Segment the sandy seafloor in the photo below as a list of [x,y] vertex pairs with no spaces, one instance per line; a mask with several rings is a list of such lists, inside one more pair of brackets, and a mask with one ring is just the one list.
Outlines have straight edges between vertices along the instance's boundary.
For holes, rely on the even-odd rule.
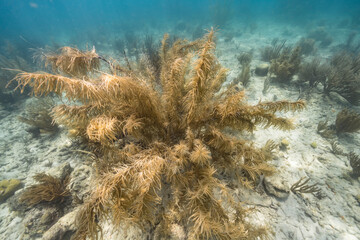
[[[350,105],[338,95],[325,96],[318,87],[307,101],[306,110],[286,115],[293,119],[297,126],[295,130],[285,131],[258,128],[250,138],[260,147],[270,138],[279,144],[284,138],[290,143],[286,150],[276,149],[274,159],[271,163],[276,166],[277,172],[273,178],[288,187],[303,177],[310,177],[310,183],[317,183],[323,195],[321,200],[312,194],[298,194],[290,193],[286,199],[280,200],[265,193],[261,187],[255,190],[239,190],[239,195],[245,206],[256,207],[257,211],[250,216],[250,221],[269,226],[274,233],[275,239],[321,239],[351,240],[360,239],[360,204],[355,197],[360,194],[360,180],[349,177],[351,169],[348,159],[344,156],[333,155],[330,142],[317,133],[318,122],[327,119],[330,123],[334,123],[336,115],[340,110],[347,107],[359,112],[360,108]],[[65,128],[55,136],[43,135],[39,138],[34,138],[24,130],[28,127],[17,120],[17,116],[24,113],[26,105],[35,99],[30,98],[14,111],[7,111],[4,107],[0,107],[0,179],[18,178],[24,182],[25,187],[35,183],[31,176],[40,172],[47,172],[68,161],[73,169],[72,178],[74,183],[70,186],[82,194],[81,182],[87,186],[92,175],[91,162],[85,154],[76,152],[79,143],[67,137]],[[254,51],[253,60],[251,64],[252,75],[250,84],[246,91],[248,101],[255,104],[259,101],[267,101],[284,99],[295,101],[299,96],[299,90],[295,83],[284,85],[273,83],[265,96],[262,92],[265,77],[256,76],[253,71],[258,64],[263,63],[260,59],[260,49],[269,44],[273,38],[287,39],[287,44],[294,44],[302,37],[306,37],[306,29],[269,23],[259,24],[255,32],[242,31],[244,26],[232,24],[226,29],[218,31],[217,54],[221,63],[230,70],[228,80],[235,78],[240,71],[240,67],[236,57],[242,51]],[[21,214],[10,210],[10,204],[14,198],[9,198],[7,202],[0,205],[0,239],[30,239],[26,233],[29,226],[29,220]],[[331,48],[345,41],[350,30],[327,27],[327,30],[335,41],[327,48],[318,48],[315,55],[327,59],[331,54]],[[338,135],[336,140],[345,152],[355,151],[359,155],[360,133]],[[111,231],[111,225],[104,224],[104,239],[123,239],[122,235]],[[281,35],[285,30],[292,35],[286,36]],[[314,142],[318,145],[315,149],[309,145]],[[124,239],[131,239],[131,230],[128,234]],[[233,38],[228,41],[227,36],[232,34]],[[162,32],[155,33],[160,37]]]

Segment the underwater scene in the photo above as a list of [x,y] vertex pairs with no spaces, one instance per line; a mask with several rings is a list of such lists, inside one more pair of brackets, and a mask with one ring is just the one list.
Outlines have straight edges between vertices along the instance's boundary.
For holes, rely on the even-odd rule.
[[184,240],[203,239],[350,240],[360,239],[360,1],[350,0],[181,0],[75,0],[0,0],[0,240]]

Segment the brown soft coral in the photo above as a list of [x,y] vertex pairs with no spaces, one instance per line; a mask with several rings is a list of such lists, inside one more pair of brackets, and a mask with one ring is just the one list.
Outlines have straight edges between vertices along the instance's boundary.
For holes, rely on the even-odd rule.
[[296,47],[291,51],[288,49],[284,49],[281,54],[280,57],[271,61],[270,72],[275,74],[276,75],[276,79],[282,82],[286,82],[291,80],[292,78],[299,70],[300,65],[301,61],[301,57],[300,53],[301,49],[300,47]]
[[39,173],[34,176],[34,179],[39,183],[31,186],[25,189],[23,193],[21,194],[20,201],[24,203],[29,206],[33,206],[43,202],[59,203],[63,201],[65,197],[69,196],[71,194],[67,188],[70,179],[71,178],[67,177],[63,180],[54,177],[43,173]]
[[[254,239],[265,234],[264,229],[250,226],[245,220],[246,211],[232,195],[227,184],[242,184],[251,188],[260,174],[270,174],[274,169],[266,163],[271,157],[271,151],[274,146],[270,141],[265,148],[258,149],[237,134],[243,131],[252,131],[258,126],[268,127],[273,126],[280,129],[290,129],[294,126],[290,120],[274,115],[279,111],[295,111],[304,108],[304,101],[290,102],[285,101],[273,102],[262,102],[254,106],[247,105],[244,92],[238,91],[234,84],[224,85],[227,70],[220,65],[215,55],[214,31],[212,29],[203,39],[192,42],[178,40],[171,44],[165,34],[160,50],[161,64],[160,74],[151,74],[151,68],[137,67],[130,69],[115,64],[113,74],[103,74],[100,78],[83,80],[45,73],[20,73],[16,78],[20,88],[30,84],[35,95],[42,95],[50,92],[65,93],[67,98],[81,102],[82,106],[60,105],[53,110],[56,121],[76,130],[78,134],[97,146],[97,166],[99,174],[98,182],[91,197],[85,204],[78,217],[78,230],[74,238],[83,239],[87,236],[98,239],[100,230],[99,221],[109,217],[115,224],[134,223],[142,229],[147,229],[150,235],[168,238],[174,225],[181,226],[189,239],[207,238],[228,239]],[[144,76],[157,76],[161,79]]]

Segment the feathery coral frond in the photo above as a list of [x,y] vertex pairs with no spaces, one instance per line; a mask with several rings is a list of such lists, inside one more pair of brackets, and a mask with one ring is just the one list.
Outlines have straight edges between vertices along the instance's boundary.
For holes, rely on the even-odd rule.
[[69,191],[67,188],[70,178],[66,177],[65,179],[61,179],[48,175],[44,173],[39,173],[34,176],[34,179],[39,183],[31,186],[26,189],[22,194],[19,200],[29,206],[33,206],[42,202],[62,202],[66,196],[70,195]]
[[256,106],[261,108],[265,110],[266,111],[273,113],[280,111],[286,112],[290,111],[294,111],[292,112],[303,110],[305,107],[305,101],[301,100],[294,102],[285,101],[283,100],[284,101],[270,102],[259,102]]
[[90,119],[89,112],[91,112],[93,106],[89,105],[75,106],[70,106],[63,104],[64,105],[59,105],[53,108],[52,110],[52,114],[56,123],[61,124],[63,124],[70,127],[83,127],[87,125]]
[[94,70],[98,70],[100,66],[100,57],[96,52],[94,47],[91,51],[86,51],[84,52],[72,47],[63,47],[59,50],[59,54],[50,54],[45,53],[42,57],[45,62],[45,66],[51,65],[53,72],[61,72],[73,76],[81,78],[81,77],[86,76],[89,72],[93,72]]
[[86,131],[88,138],[92,141],[108,144],[117,139],[116,136],[117,129],[119,124],[116,118],[114,118],[103,116],[98,116],[100,117],[93,118],[90,122],[88,126]]
[[207,92],[209,82],[208,81],[211,70],[214,65],[215,58],[213,50],[215,49],[214,36],[215,33],[213,29],[204,37],[204,43],[202,47],[199,51],[199,56],[194,65],[193,75],[186,87],[187,93],[185,97],[185,107],[187,114],[186,119],[187,125],[192,125],[195,117],[200,116],[199,111],[202,103],[206,101],[204,98]]
[[77,230],[72,237],[73,239],[77,239],[81,240],[86,239],[88,235],[93,240],[102,239],[102,229],[99,225],[99,222],[101,215],[100,213],[104,210],[101,202],[96,198],[92,198],[85,203],[78,211],[76,220]]
[[46,95],[52,92],[60,96],[64,92],[69,100],[79,100],[83,102],[94,101],[99,102],[106,97],[100,89],[98,85],[84,80],[70,78],[58,75],[51,74],[42,72],[32,73],[22,72],[18,74],[13,80],[18,82],[17,90],[19,88],[23,93],[25,86],[31,86],[34,96],[41,96]]
[[123,125],[122,127],[122,131],[124,135],[131,135],[137,138],[142,136],[142,135],[139,130],[143,128],[144,127],[142,122],[141,119],[137,119],[134,115],[131,115],[130,117],[125,120],[124,121],[121,125]]
[[193,151],[191,152],[190,157],[190,161],[200,165],[209,164],[209,162],[211,159],[211,154],[209,150],[203,145],[202,141],[198,140],[195,140],[195,147]]

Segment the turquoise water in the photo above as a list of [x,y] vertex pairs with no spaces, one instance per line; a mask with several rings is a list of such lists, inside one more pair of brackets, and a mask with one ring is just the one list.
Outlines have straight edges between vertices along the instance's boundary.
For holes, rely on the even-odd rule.
[[55,41],[59,38],[66,36],[75,36],[84,42],[91,40],[86,35],[97,30],[101,31],[101,35],[112,35],[120,32],[144,30],[155,27],[171,31],[179,21],[191,26],[200,25],[204,28],[215,26],[226,28],[230,21],[247,24],[256,21],[269,21],[305,25],[315,21],[347,21],[352,24],[355,29],[359,28],[360,22],[359,17],[360,5],[359,1],[337,1],[333,0],[309,1],[282,0],[266,1],[242,1],[228,0],[220,1],[212,0],[206,1],[202,0],[194,1],[187,0],[179,1],[164,0],[154,1],[149,0],[137,1],[130,0],[114,1],[97,1],[91,0],[65,1],[54,0],[48,1],[18,1],[0,0],[0,42],[6,39],[16,42],[20,41],[18,36],[21,36],[37,45],[47,44],[51,41]]

